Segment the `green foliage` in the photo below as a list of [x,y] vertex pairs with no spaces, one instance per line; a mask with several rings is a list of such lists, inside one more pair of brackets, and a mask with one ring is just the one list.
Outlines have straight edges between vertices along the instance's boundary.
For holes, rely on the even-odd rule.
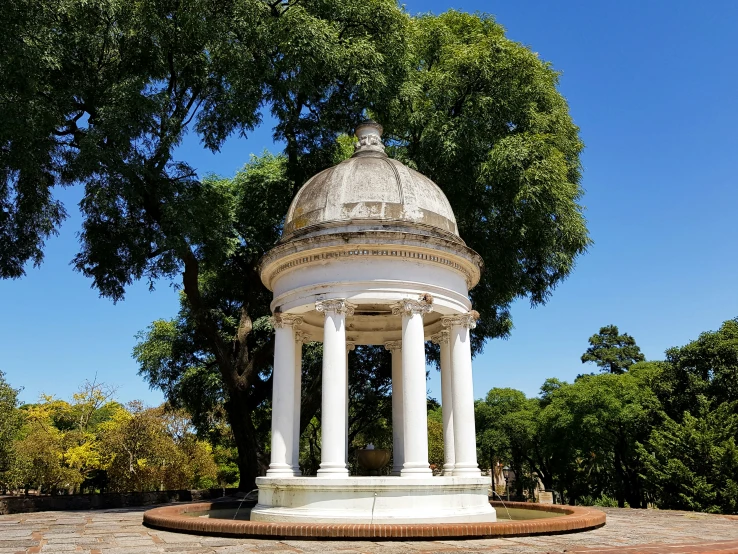
[[[217,436],[227,420],[237,448],[242,487],[249,488],[260,471],[266,433],[273,342],[267,322],[270,296],[259,280],[257,261],[277,241],[287,206],[302,182],[348,154],[345,135],[368,111],[384,122],[394,154],[436,181],[451,199],[463,238],[484,257],[489,269],[471,296],[483,318],[473,337],[476,352],[487,338],[507,335],[511,327],[508,307],[515,298],[528,297],[535,304],[544,302],[589,243],[579,198],[581,140],[557,86],[557,73],[525,47],[508,40],[491,17],[457,13],[411,18],[393,1],[304,0],[269,3],[263,0],[188,1],[94,0],[87,2],[12,0],[3,4],[1,25],[9,44],[0,53],[0,100],[7,123],[0,132],[0,238],[0,277],[20,277],[27,261],[41,262],[43,242],[58,226],[65,213],[51,193],[53,186],[83,186],[81,248],[73,263],[104,296],[120,301],[135,280],[182,279],[182,309],[173,321],[157,321],[141,337],[135,355],[150,385],[163,389],[172,404],[188,408],[198,429]],[[282,155],[255,158],[233,179],[197,178],[195,169],[173,154],[187,132],[196,133],[206,147],[216,151],[228,136],[251,132],[266,109],[277,119],[273,134],[286,145]],[[360,355],[355,400],[385,398],[379,413],[386,414],[386,356]],[[303,429],[317,412],[314,364],[306,367]],[[378,434],[383,415],[374,418]],[[359,408],[354,417],[369,417]]]
[[[571,384],[550,378],[543,384],[539,398],[527,399],[522,392],[511,389],[491,389],[484,400],[476,402],[476,423],[479,460],[510,465],[518,477],[515,484],[519,496],[523,494],[534,473],[542,480],[545,488],[557,490],[567,502],[588,505],[642,508],[651,503],[661,508],[705,511],[719,513],[737,513],[738,469],[738,398],[734,384],[738,368],[738,319],[725,321],[718,331],[702,333],[698,339],[684,346],[667,350],[665,361],[632,363],[627,371],[580,376]],[[604,327],[601,335],[618,336],[617,328]]]
[[646,465],[645,474],[650,491],[659,507],[726,513],[738,513],[736,501],[738,466],[738,386],[738,318],[724,322],[718,331],[702,333],[698,339],[684,346],[666,350],[666,361],[655,366],[645,367],[642,371],[648,375],[667,415],[662,426],[654,429],[641,449]]
[[[35,488],[41,492],[55,494],[59,492],[155,490],[162,488],[208,488],[216,485],[225,486],[237,480],[228,471],[228,464],[233,465],[233,454],[221,446],[215,453],[209,443],[201,440],[193,433],[191,420],[185,412],[162,407],[146,408],[135,402],[127,408],[112,400],[113,389],[94,381],[85,383],[69,402],[43,395],[39,403],[23,406],[7,419],[0,419],[0,424],[15,425],[11,440],[5,449],[7,464],[0,474],[0,488],[12,490]],[[219,462],[226,470],[220,475]]]
[[5,379],[5,374],[0,370],[0,488],[6,488],[11,480],[10,471],[14,464],[15,454],[13,448],[13,443],[21,427],[23,420],[22,412],[18,408],[18,402],[17,398],[19,390],[12,388]]
[[577,505],[587,506],[610,507],[618,507],[618,501],[614,498],[613,498],[604,494],[598,498],[594,499],[590,496],[584,496],[577,500]]
[[407,76],[392,103],[378,106],[376,116],[384,125],[396,156],[432,179],[443,189],[457,216],[459,230],[466,243],[480,253],[487,266],[480,283],[471,293],[474,306],[483,315],[475,333],[477,349],[483,338],[507,335],[511,329],[509,306],[515,298],[528,297],[533,304],[543,303],[557,284],[571,272],[576,257],[584,252],[590,242],[579,202],[581,196],[579,155],[583,146],[564,99],[557,90],[558,73],[527,48],[504,37],[504,29],[489,15],[473,15],[451,10],[439,16],[425,15],[412,20]]
[[603,371],[608,371],[614,374],[620,374],[626,371],[634,364],[646,360],[637,345],[634,338],[626,333],[620,334],[617,326],[609,325],[601,328],[598,334],[594,335],[588,339],[590,346],[581,358],[582,363],[593,362]]
[[101,435],[101,450],[107,461],[106,466],[109,489],[113,491],[136,491],[209,487],[217,483],[217,469],[209,444],[197,440],[187,429],[189,422],[184,414],[167,412],[160,408],[147,409],[138,403],[131,403],[127,410],[120,409],[104,426]]
[[646,445],[641,448],[648,485],[659,507],[720,513],[738,513],[738,448],[735,443],[738,436],[738,403],[724,403],[712,410],[709,403],[703,396],[693,413],[685,412],[679,423],[669,418],[665,420],[663,426],[654,429]]
[[660,405],[654,393],[642,384],[635,374],[603,374],[579,377],[574,384],[561,386],[543,398],[547,404],[541,414],[542,431],[556,440],[569,456],[559,464],[561,475],[571,498],[587,495],[598,497],[603,493],[615,496],[621,508],[627,502],[633,507],[645,506],[642,462],[637,445],[647,439],[653,426],[659,422]]

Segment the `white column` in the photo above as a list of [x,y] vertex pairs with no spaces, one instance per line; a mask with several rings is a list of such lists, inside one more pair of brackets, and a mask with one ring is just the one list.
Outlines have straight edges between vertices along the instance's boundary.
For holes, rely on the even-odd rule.
[[349,352],[355,350],[355,342],[351,341],[346,341],[346,381],[347,385],[346,398],[346,406],[345,429],[346,436],[345,451],[345,456],[348,466],[349,444],[349,394],[350,390],[349,377]]
[[346,379],[345,316],[353,314],[353,307],[344,300],[325,300],[316,302],[316,311],[325,313],[323,345],[321,429],[321,462],[318,474],[323,477],[348,477],[346,462],[346,405],[347,383]]
[[481,475],[477,462],[476,447],[474,401],[470,338],[470,329],[475,327],[479,314],[475,311],[465,314],[443,317],[442,322],[443,326],[450,329],[450,349],[452,384],[452,395],[455,462],[453,476],[476,476]]
[[294,327],[302,323],[302,318],[287,314],[276,313],[272,319],[275,330],[275,351],[273,371],[272,416],[271,451],[271,462],[266,475],[284,477],[294,475],[292,466],[293,456],[294,405],[295,342]]
[[292,462],[293,472],[295,476],[300,476],[301,472],[299,465],[300,443],[301,393],[302,363],[302,349],[303,345],[307,340],[307,336],[303,331],[295,330],[295,358],[294,387],[293,442],[293,453]]
[[400,475],[404,462],[404,441],[402,372],[402,341],[391,341],[384,344],[385,348],[391,352],[391,357],[392,371],[391,375],[392,397],[392,419],[393,441],[393,462],[392,475]]
[[449,341],[449,331],[444,330],[430,337],[432,341],[440,346],[440,359],[441,381],[443,428],[444,456],[443,475],[452,476],[455,463],[455,457],[453,421],[452,380]]
[[402,368],[404,447],[404,460],[401,477],[426,477],[432,475],[428,460],[427,412],[425,344],[423,321],[423,314],[430,312],[432,308],[431,300],[405,300],[392,307],[393,315],[402,315]]

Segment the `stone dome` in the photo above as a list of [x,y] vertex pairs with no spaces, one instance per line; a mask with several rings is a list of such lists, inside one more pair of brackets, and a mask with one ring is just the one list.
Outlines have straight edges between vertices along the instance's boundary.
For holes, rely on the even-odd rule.
[[462,244],[452,209],[442,190],[432,180],[386,155],[381,139],[382,127],[376,122],[366,121],[356,129],[356,150],[352,157],[315,175],[304,184],[293,200],[286,216],[282,243],[297,238],[351,231],[391,230],[442,237]]

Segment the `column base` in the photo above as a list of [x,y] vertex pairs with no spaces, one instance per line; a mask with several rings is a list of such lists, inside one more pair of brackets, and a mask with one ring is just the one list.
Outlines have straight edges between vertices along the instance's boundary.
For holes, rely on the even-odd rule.
[[320,467],[317,471],[317,474],[321,477],[333,478],[334,477],[339,478],[343,478],[348,477],[348,469],[345,463],[321,463]]
[[481,475],[481,471],[477,464],[470,464],[456,463],[454,466],[452,476],[476,477]]
[[292,466],[285,464],[279,464],[271,463],[267,471],[267,476],[278,477],[286,477],[295,476]]
[[443,466],[442,475],[447,476],[452,476],[454,471],[455,464],[444,464]]
[[427,463],[426,464],[415,462],[406,462],[403,467],[400,473],[401,477],[427,477],[432,476],[432,471]]

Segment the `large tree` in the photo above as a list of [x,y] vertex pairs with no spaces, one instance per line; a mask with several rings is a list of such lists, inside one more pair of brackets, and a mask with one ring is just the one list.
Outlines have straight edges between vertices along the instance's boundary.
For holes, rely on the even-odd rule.
[[645,460],[648,487],[658,506],[670,509],[689,509],[714,512],[737,513],[738,473],[738,317],[724,322],[717,331],[705,332],[685,346],[671,348],[666,351],[666,361],[658,363],[639,364],[639,369],[649,377],[649,384],[661,401],[666,416],[662,425],[654,429],[648,441],[643,442],[642,454]]
[[8,472],[10,471],[14,457],[13,441],[14,441],[23,421],[22,415],[18,407],[18,390],[11,387],[9,383],[5,380],[5,374],[0,370],[0,489],[4,490],[8,484]]
[[646,360],[634,338],[626,333],[620,334],[618,327],[613,324],[600,328],[599,333],[592,336],[588,339],[590,345],[581,358],[582,363],[593,362],[603,371],[615,374],[621,374],[627,371],[633,364]]
[[[14,0],[3,7],[9,46],[1,52],[0,69],[12,66],[21,75],[2,84],[0,100],[10,115],[0,134],[0,160],[6,176],[0,196],[1,275],[20,276],[27,261],[40,262],[44,238],[55,229],[64,212],[49,193],[53,185],[84,184],[82,245],[74,263],[103,295],[119,301],[133,280],[177,279],[183,284],[182,312],[175,322],[156,322],[137,353],[150,382],[173,395],[204,382],[210,398],[201,400],[203,418],[221,410],[230,423],[239,453],[242,487],[250,487],[259,470],[261,411],[269,395],[273,344],[267,317],[269,296],[259,280],[257,262],[278,238],[287,204],[307,177],[340,159],[345,142],[337,139],[361,120],[365,109],[385,123],[395,155],[432,177],[445,190],[458,216],[461,235],[484,257],[489,268],[472,298],[483,319],[474,336],[477,351],[486,338],[505,335],[511,328],[508,307],[518,297],[542,304],[589,243],[579,199],[581,141],[557,86],[557,73],[528,49],[505,38],[503,30],[491,17],[455,13],[411,19],[392,0],[350,1],[182,0],[96,0],[80,3],[57,0],[38,6],[29,0]],[[259,123],[263,109],[276,117],[275,136],[286,144],[283,155],[257,158],[234,179],[198,179],[195,168],[176,158],[175,149],[187,130],[198,133],[206,147],[216,150],[232,133],[246,133]],[[386,354],[360,355],[381,374],[388,375]],[[308,420],[318,407],[313,396],[307,393],[303,412]]]

